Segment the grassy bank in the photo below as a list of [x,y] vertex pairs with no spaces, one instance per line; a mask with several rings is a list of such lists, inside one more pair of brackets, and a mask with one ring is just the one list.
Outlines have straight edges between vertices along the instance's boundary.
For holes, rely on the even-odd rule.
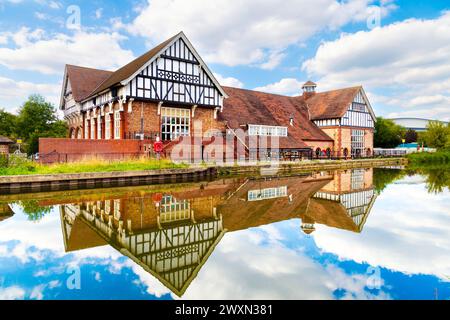
[[127,171],[155,170],[164,169],[174,169],[187,168],[189,165],[181,164],[175,164],[167,160],[159,160],[143,159],[116,161],[112,162],[103,160],[85,160],[80,162],[48,165],[44,165],[21,159],[15,159],[7,164],[0,165],[0,176],[25,175],[50,174],[62,174],[77,173],[100,172]]
[[431,153],[416,153],[408,155],[407,157],[411,166],[430,165],[438,165],[443,164],[450,165],[450,151],[437,151],[439,152]]

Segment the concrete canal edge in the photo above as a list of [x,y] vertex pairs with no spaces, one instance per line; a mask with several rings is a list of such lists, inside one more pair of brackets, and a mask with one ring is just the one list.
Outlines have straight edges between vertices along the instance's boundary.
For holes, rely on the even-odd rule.
[[41,192],[69,190],[103,188],[133,186],[155,184],[180,183],[185,182],[200,181],[215,178],[217,175],[217,168],[212,167],[206,168],[172,169],[140,171],[108,172],[79,173],[71,174],[37,175],[7,176],[0,176],[0,194],[11,194],[35,192]]
[[10,194],[86,189],[120,187],[156,184],[163,184],[202,181],[222,176],[246,174],[257,175],[266,175],[287,174],[297,172],[308,172],[382,166],[400,166],[408,164],[406,158],[391,158],[389,159],[369,159],[338,161],[305,162],[297,163],[282,163],[277,166],[263,165],[219,167],[156,170],[116,172],[102,172],[46,175],[0,176],[0,194]]
[[298,172],[308,172],[334,170],[343,170],[355,168],[373,167],[392,166],[404,166],[408,164],[408,160],[405,158],[384,158],[380,159],[369,159],[347,160],[329,160],[305,162],[293,163],[281,163],[277,166],[265,165],[243,166],[231,166],[219,167],[217,168],[219,176],[246,174],[264,175],[277,174],[277,173],[286,174]]

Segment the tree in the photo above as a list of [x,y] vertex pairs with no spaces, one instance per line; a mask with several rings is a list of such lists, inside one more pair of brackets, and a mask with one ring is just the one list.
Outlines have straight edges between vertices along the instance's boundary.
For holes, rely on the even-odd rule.
[[17,126],[17,116],[7,112],[2,109],[0,109],[0,135],[2,136],[11,137],[11,138],[15,137],[15,133]]
[[428,147],[439,149],[443,149],[449,145],[450,133],[450,127],[445,125],[439,121],[430,121],[427,126],[427,130],[424,135],[424,139]]
[[17,136],[23,139],[26,145],[27,154],[32,154],[38,152],[38,140],[42,137],[67,137],[67,125],[62,121],[57,118],[56,108],[52,104],[48,102],[40,95],[32,95],[29,98],[19,110],[19,114],[17,118],[17,124],[16,128],[17,132]]
[[405,142],[408,143],[413,143],[418,141],[418,135],[416,131],[412,129],[409,129],[405,134]]
[[396,124],[391,120],[385,119],[379,116],[375,125],[375,130],[374,141],[375,147],[382,148],[394,148],[401,144],[402,140],[405,130],[404,128]]
[[426,132],[418,132],[418,135],[417,142],[419,145],[420,146],[428,147],[426,142],[425,135],[426,137]]
[[448,123],[447,130],[447,136],[446,143],[444,148],[447,150],[450,150],[450,123]]

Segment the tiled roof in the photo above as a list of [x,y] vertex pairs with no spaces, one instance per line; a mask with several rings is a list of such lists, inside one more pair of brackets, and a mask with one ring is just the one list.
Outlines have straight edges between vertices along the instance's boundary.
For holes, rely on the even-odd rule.
[[131,62],[114,72],[104,81],[94,89],[94,90],[89,96],[97,94],[113,86],[130,77],[142,67],[173,40],[180,35],[177,34],[147,52]]
[[[242,89],[228,87],[224,87],[225,92],[229,95],[229,98],[224,100],[224,105],[223,112],[219,114],[219,119],[227,122],[228,126],[233,129],[241,128],[245,130],[247,125],[251,124],[288,127],[288,138],[280,138],[280,147],[289,146],[292,148],[303,148],[307,146],[302,140],[329,141],[333,140],[309,120],[308,110],[302,99]],[[290,126],[290,120],[291,116],[294,120],[294,125]]]
[[0,136],[0,144],[13,144],[14,142],[10,139],[6,137],[2,136]]
[[[340,118],[344,116],[353,100],[357,94],[362,88],[361,86],[356,86],[358,87],[354,87],[324,92],[315,94],[306,100],[306,102],[310,111],[311,120],[327,119]],[[304,97],[296,97],[300,100]]]
[[76,102],[80,102],[89,95],[89,94],[112,74],[112,72],[108,71],[101,70],[83,67],[71,65],[66,65],[67,76],[68,75],[72,90],[72,94]]

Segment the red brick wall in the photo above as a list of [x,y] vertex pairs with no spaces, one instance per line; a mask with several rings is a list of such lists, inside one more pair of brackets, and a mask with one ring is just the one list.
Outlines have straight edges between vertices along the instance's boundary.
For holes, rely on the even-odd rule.
[[39,154],[40,152],[42,162],[53,162],[78,161],[87,157],[95,157],[107,159],[120,159],[144,155],[144,145],[152,145],[150,141],[130,140],[79,140],[50,138],[39,138]]
[[[202,108],[198,107],[195,112],[195,115],[191,122],[192,123],[193,123],[197,121],[201,121],[202,128],[203,134],[204,134],[209,131],[211,133],[212,130],[216,130],[221,132],[225,132],[226,131],[226,127],[224,123],[216,119],[214,119],[214,109],[208,108]],[[191,132],[192,130],[192,125],[191,127]]]
[[9,154],[9,145],[0,145],[0,155]]
[[132,107],[132,113],[128,113],[128,106],[126,106],[124,113],[126,113],[125,132],[140,133],[141,131],[141,111],[143,116],[143,128],[144,132],[160,132],[160,116],[157,114],[158,106],[156,103],[135,101]]

